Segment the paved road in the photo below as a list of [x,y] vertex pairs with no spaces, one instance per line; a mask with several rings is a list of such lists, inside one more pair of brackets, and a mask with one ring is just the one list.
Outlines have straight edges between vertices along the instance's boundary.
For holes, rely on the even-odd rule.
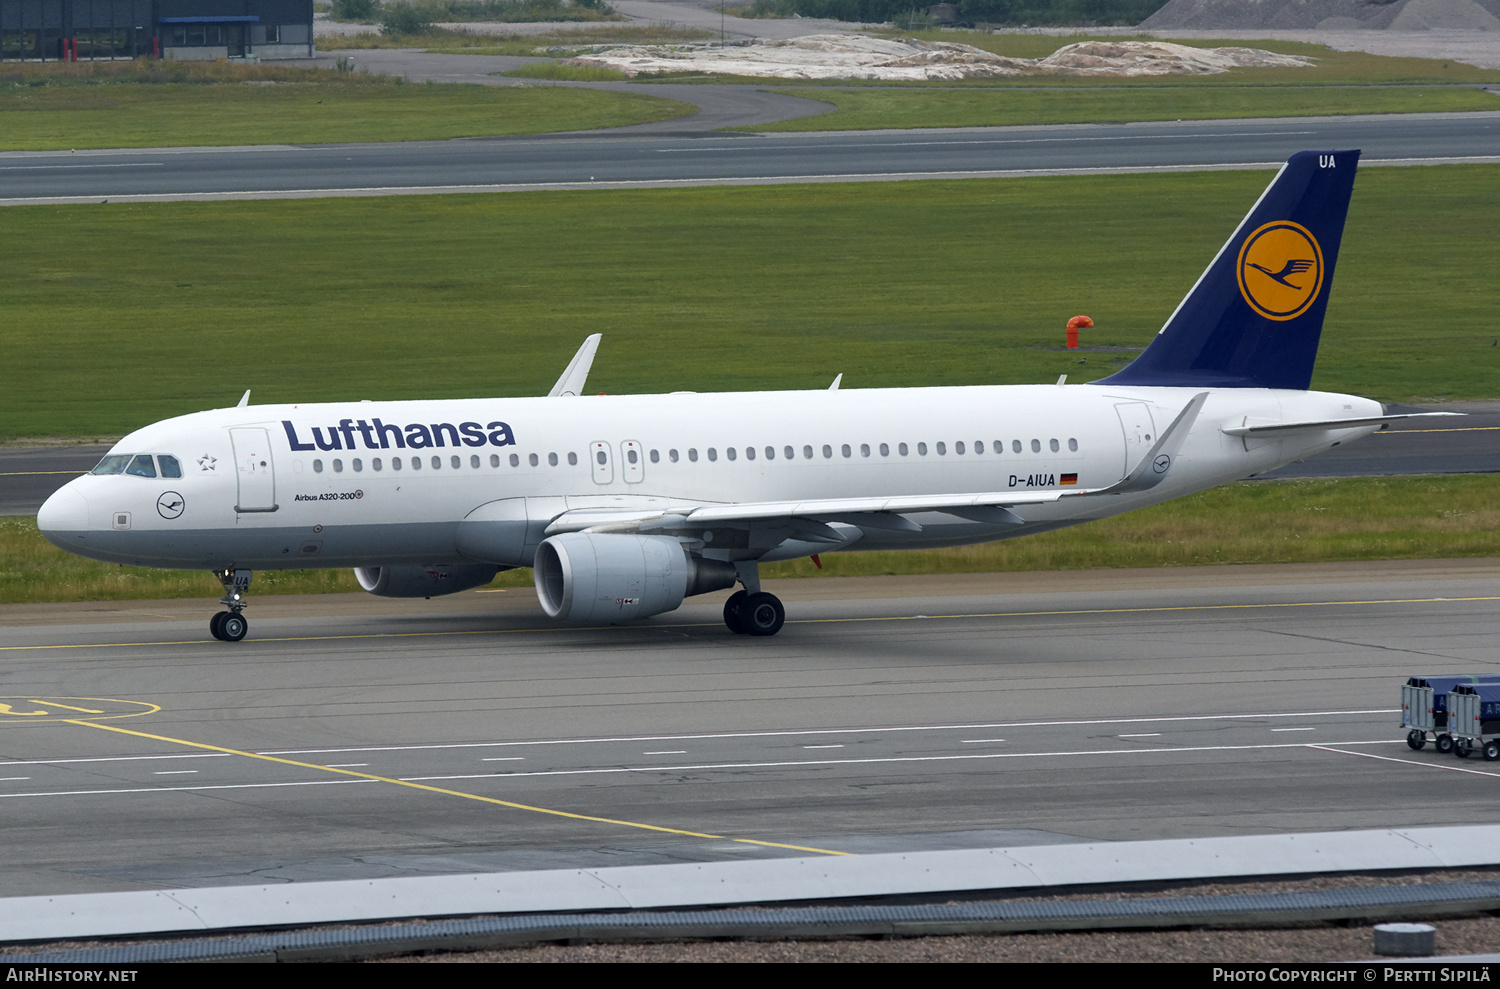
[[1296,151],[1312,147],[1359,147],[1367,163],[1445,160],[1500,160],[1500,113],[1447,114],[938,130],[756,135],[597,132],[581,134],[390,144],[78,152],[0,153],[0,204],[128,199],[261,198],[537,188],[871,180],[1093,170],[1138,170],[1275,165]]
[[0,883],[9,895],[802,854],[787,847],[863,851],[1491,822],[1500,769],[1407,749],[1396,724],[1397,685],[1411,672],[1495,670],[1500,568],[1495,561],[1430,562],[786,582],[791,622],[774,640],[735,638],[716,620],[717,598],[635,627],[557,628],[540,621],[533,595],[522,590],[401,603],[359,596],[252,601],[252,638],[234,646],[207,639],[209,601],[0,607],[0,800],[7,831]]
[[[1467,413],[1465,419],[1412,421],[1398,424],[1391,430],[1270,473],[1265,478],[1500,472],[1500,403],[1458,403],[1444,408]],[[0,449],[0,515],[32,515],[51,493],[76,476],[92,468],[110,447],[104,445]]]

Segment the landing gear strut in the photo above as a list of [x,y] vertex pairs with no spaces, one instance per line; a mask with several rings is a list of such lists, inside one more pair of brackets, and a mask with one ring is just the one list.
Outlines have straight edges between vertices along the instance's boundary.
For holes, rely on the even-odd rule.
[[724,605],[724,622],[733,633],[757,636],[771,636],[780,631],[785,621],[785,610],[778,598],[759,589],[758,566],[753,561],[746,564],[736,564],[740,579],[746,588],[731,595]]
[[252,571],[230,568],[214,572],[226,592],[219,602],[229,610],[216,613],[211,620],[209,626],[211,634],[217,639],[228,642],[237,642],[244,638],[248,630],[248,621],[242,614],[245,607],[244,593],[251,583]]

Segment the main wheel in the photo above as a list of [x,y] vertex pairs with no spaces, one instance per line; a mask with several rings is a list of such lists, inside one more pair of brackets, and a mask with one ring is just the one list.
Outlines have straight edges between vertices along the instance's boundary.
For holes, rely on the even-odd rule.
[[209,630],[214,638],[222,641],[223,637],[221,629],[223,619],[230,613],[227,612],[219,612],[212,616],[209,625]]
[[747,596],[738,611],[746,633],[757,636],[770,636],[779,632],[785,621],[784,607],[777,597],[768,593],[761,592]]
[[1483,747],[1483,756],[1486,761],[1491,761],[1500,760],[1500,741],[1493,740],[1485,743]]
[[1472,744],[1455,743],[1454,754],[1459,758],[1466,759],[1472,754]]
[[1425,733],[1419,730],[1412,730],[1408,732],[1407,743],[1410,748],[1414,750],[1420,750],[1425,746],[1426,742]]
[[748,594],[745,590],[740,590],[731,595],[725,602],[723,614],[724,621],[729,630],[736,634],[745,634],[746,630],[740,610]]
[[1450,735],[1444,733],[1437,735],[1435,742],[1436,751],[1441,754],[1447,754],[1453,751],[1455,742]]
[[221,639],[228,642],[238,642],[244,638],[248,630],[248,621],[241,615],[227,611],[223,616],[219,629]]

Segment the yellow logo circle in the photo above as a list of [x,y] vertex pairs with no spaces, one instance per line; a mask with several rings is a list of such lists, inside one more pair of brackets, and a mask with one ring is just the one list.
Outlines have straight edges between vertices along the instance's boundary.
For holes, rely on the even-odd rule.
[[1259,314],[1269,319],[1280,321],[1293,319],[1305,312],[1318,296],[1323,280],[1324,269],[1321,249],[1315,237],[1304,226],[1285,220],[1265,224],[1254,231],[1245,241],[1240,252],[1237,270],[1239,288],[1244,299]]

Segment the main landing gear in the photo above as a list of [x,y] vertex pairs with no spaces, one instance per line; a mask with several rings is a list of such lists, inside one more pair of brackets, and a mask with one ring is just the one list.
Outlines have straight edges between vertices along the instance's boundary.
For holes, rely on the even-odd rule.
[[220,601],[228,610],[216,613],[209,622],[209,629],[214,638],[228,642],[238,642],[244,638],[248,630],[248,620],[241,614],[247,603],[243,597],[251,582],[253,571],[230,568],[214,572],[226,592]]
[[780,631],[785,621],[785,610],[777,596],[759,590],[758,567],[753,561],[747,564],[737,564],[736,568],[746,589],[735,592],[726,601],[723,614],[726,626],[734,633],[755,636],[771,636]]

